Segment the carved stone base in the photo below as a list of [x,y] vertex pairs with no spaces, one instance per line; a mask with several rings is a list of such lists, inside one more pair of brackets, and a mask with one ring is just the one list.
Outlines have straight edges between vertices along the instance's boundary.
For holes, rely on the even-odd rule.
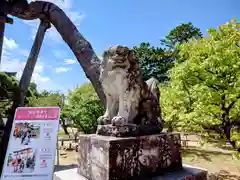
[[140,125],[130,124],[122,126],[113,126],[110,124],[108,125],[98,125],[97,131],[96,134],[99,135],[105,136],[124,137],[129,137],[134,136],[132,137],[138,136],[142,136],[156,134],[160,134],[162,130],[162,128],[157,126],[149,125]]
[[180,150],[180,134],[168,133],[160,133],[162,134],[136,137],[118,138],[109,136],[89,135],[80,135],[79,140],[78,173],[90,180],[124,180],[143,179],[157,176],[169,172],[180,169],[182,169],[182,162]]

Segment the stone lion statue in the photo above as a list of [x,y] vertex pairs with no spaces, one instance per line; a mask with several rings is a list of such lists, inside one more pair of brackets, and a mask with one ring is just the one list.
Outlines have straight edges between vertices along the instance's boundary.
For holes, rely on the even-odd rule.
[[145,82],[141,76],[139,64],[132,50],[127,47],[116,45],[103,52],[103,59],[100,68],[100,79],[106,98],[106,110],[104,115],[98,118],[99,127],[98,127],[97,134],[102,135],[126,136],[141,135],[152,134],[161,132],[163,128],[163,122],[161,118],[161,114],[159,102],[160,92],[156,80],[152,78]]

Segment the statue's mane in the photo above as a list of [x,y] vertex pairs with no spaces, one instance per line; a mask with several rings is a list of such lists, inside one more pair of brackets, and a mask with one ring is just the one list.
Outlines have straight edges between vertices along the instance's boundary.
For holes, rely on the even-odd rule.
[[108,63],[109,57],[115,53],[118,53],[120,55],[126,56],[128,61],[130,65],[128,72],[130,76],[129,76],[132,81],[140,75],[140,69],[138,61],[135,55],[134,51],[125,46],[117,45],[118,46],[113,46],[109,48],[103,52],[103,59],[101,64],[101,68],[104,69],[106,64]]

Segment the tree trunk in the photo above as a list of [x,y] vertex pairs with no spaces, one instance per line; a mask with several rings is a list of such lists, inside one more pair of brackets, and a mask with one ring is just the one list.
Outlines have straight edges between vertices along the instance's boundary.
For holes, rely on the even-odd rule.
[[100,64],[100,60],[95,53],[90,43],[85,39],[72,22],[60,8],[54,4],[49,2],[41,1],[36,1],[30,3],[27,8],[23,6],[17,4],[12,8],[11,15],[15,16],[19,18],[27,20],[31,20],[39,18],[45,18],[49,20],[61,35],[63,39],[68,45],[71,49],[84,71],[86,76],[91,82],[101,101],[104,106],[105,102],[105,96],[103,92],[101,84],[99,80],[99,76],[100,72],[99,68]]
[[[240,152],[240,148],[237,148],[236,146],[236,142],[231,140],[231,130],[234,126],[238,126],[238,127],[240,126],[240,122],[233,122],[230,124],[226,125],[222,126],[224,125],[208,126],[204,126],[202,127],[206,130],[210,130],[214,131],[219,134],[220,134],[220,137],[224,140],[228,141],[234,149],[235,149],[239,152]],[[225,134],[225,138],[224,136]]]
[[68,135],[69,135],[69,133],[67,129],[67,125],[65,124],[65,120],[62,120],[62,125],[61,125],[63,129],[65,134]]
[[231,129],[235,126],[231,125],[228,125],[224,127],[224,133],[228,142],[232,145],[232,147],[238,151],[239,152],[240,152],[240,148],[237,148],[236,146],[236,142],[231,140]]

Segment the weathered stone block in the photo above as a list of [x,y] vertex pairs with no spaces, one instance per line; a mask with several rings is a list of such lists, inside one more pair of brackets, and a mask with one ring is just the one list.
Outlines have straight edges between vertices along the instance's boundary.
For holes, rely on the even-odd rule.
[[79,165],[78,169],[78,173],[90,180],[122,180],[143,179],[151,177],[155,177],[162,174],[182,168],[182,162],[180,150],[180,134],[174,133],[161,133],[161,134],[145,136],[135,137],[118,138],[109,136],[89,135],[79,135],[79,150],[78,161]]

